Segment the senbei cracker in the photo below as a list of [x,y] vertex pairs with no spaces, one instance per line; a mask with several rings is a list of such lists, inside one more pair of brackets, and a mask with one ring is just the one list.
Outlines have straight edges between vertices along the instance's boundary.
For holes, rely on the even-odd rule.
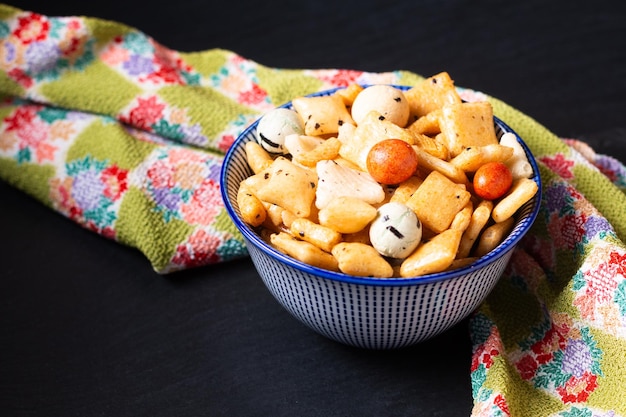
[[440,126],[441,130],[444,135],[449,152],[453,157],[459,154],[464,148],[474,146],[483,146],[498,143],[493,122],[493,111],[489,102],[476,102],[470,103],[464,102],[459,104],[447,105],[442,108],[442,113],[440,121]]
[[463,186],[454,182],[437,171],[432,171],[420,186],[413,194],[406,204],[415,212],[424,226],[439,234],[449,228],[454,218],[466,205],[470,201],[471,195],[469,191],[465,190]]
[[[491,105],[487,102],[466,103],[462,101],[449,74],[443,72],[425,79],[408,90],[365,87],[353,84],[328,96],[314,98],[300,97],[294,99],[292,113],[281,112],[289,124],[299,117],[303,130],[286,135],[280,152],[253,142],[246,145],[246,155],[254,175],[241,182],[238,202],[243,221],[255,228],[263,239],[276,249],[307,264],[352,275],[379,277],[412,277],[451,270],[468,265],[495,248],[506,238],[514,224],[517,211],[536,194],[538,187],[532,179],[532,168],[514,134],[503,134],[501,141],[496,137]],[[396,180],[382,179],[380,172],[368,172],[368,157],[377,144],[392,139],[403,141],[408,147],[388,147],[390,172],[394,172],[395,149],[415,152],[417,167]],[[473,180],[480,168],[494,162],[501,163],[514,179],[510,188],[498,196],[475,192]],[[385,225],[385,248],[401,246],[412,239],[410,230],[420,230],[417,247],[391,255],[380,248],[377,233],[379,224]],[[382,216],[388,216],[389,203],[400,204],[417,224],[395,230],[401,219],[385,222]],[[367,106],[357,105],[357,117],[350,111],[361,93],[367,100]],[[377,93],[385,104],[384,108],[376,108]],[[494,176],[502,175],[503,170],[484,170]],[[396,107],[399,113],[411,109],[407,122],[406,114],[392,114]],[[273,120],[279,127],[281,120]]]

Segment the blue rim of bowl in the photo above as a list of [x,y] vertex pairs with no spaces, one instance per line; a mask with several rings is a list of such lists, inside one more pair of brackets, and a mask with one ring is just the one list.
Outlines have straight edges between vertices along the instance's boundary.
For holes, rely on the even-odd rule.
[[[356,284],[379,286],[401,286],[426,284],[449,280],[482,268],[496,261],[514,248],[527,233],[537,218],[540,207],[542,188],[538,165],[529,148],[516,132],[500,119],[494,116],[494,123],[504,132],[513,133],[525,152],[533,170],[533,174],[531,178],[538,186],[537,192],[531,201],[533,205],[530,212],[522,221],[517,223],[509,236],[494,249],[471,264],[453,270],[407,278],[400,277],[386,278],[355,276],[316,267],[297,260],[273,248],[261,238],[259,234],[239,218],[229,198],[226,183],[228,173],[226,168],[234,157],[235,145],[251,134],[257,127],[260,117],[243,131],[225,154],[220,175],[220,188],[224,204],[230,218],[245,238],[267,255],[289,266],[297,269],[304,273],[335,281]],[[340,87],[322,91],[306,95],[310,97],[329,95],[344,88]],[[391,85],[402,90],[407,90],[411,86]],[[291,108],[291,101],[278,107]]]

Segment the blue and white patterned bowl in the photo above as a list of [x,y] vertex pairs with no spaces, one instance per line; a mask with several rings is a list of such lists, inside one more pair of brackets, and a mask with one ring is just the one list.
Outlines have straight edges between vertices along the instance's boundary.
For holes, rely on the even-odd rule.
[[[338,342],[353,346],[374,349],[389,349],[409,346],[433,337],[450,328],[471,314],[484,300],[496,284],[508,262],[516,245],[528,231],[537,216],[540,204],[541,186],[537,164],[525,143],[516,135],[527,155],[534,172],[533,180],[539,185],[539,190],[533,199],[522,207],[513,231],[498,247],[469,266],[452,271],[411,278],[384,278],[358,277],[309,266],[272,248],[248,225],[241,220],[236,197],[240,182],[253,173],[246,163],[245,143],[255,140],[257,120],[240,135],[225,156],[221,176],[221,189],[226,208],[232,220],[242,234],[255,267],[269,291],[282,306],[297,319],[315,331]],[[498,137],[507,132],[514,132],[501,120],[493,118]],[[314,95],[329,95],[337,90],[332,89]],[[290,102],[283,107],[292,108]]]

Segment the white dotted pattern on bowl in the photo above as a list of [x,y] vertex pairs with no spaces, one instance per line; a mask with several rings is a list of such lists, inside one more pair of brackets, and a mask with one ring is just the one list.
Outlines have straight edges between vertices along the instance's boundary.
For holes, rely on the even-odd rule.
[[353,346],[378,349],[395,348],[409,346],[438,334],[451,327],[468,315],[481,303],[496,283],[512,252],[507,254],[478,272],[469,280],[463,277],[421,285],[389,286],[380,286],[346,283],[313,276],[298,270],[286,270],[281,263],[266,255],[250,244],[250,255],[265,285],[282,306],[307,326],[333,340]]

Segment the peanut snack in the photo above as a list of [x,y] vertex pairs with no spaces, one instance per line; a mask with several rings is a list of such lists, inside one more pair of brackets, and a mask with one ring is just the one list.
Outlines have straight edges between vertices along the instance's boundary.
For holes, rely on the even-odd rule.
[[[245,144],[246,156],[254,175],[242,181],[237,201],[243,221],[255,228],[266,242],[278,250],[307,264],[352,275],[384,278],[421,276],[467,266],[497,247],[512,230],[518,210],[537,193],[538,185],[531,178],[533,169],[513,134],[505,133],[500,140],[496,137],[491,105],[487,102],[466,103],[462,101],[449,74],[442,72],[424,80],[407,90],[386,86],[363,87],[355,84],[326,97],[297,97],[292,101],[293,110],[272,113],[273,125],[282,126],[277,116],[283,115],[290,126],[299,118],[302,131],[286,133],[277,146],[268,146],[268,138]],[[507,177],[509,182],[497,178],[480,184],[504,184],[496,195],[474,191],[474,175],[481,167],[498,163],[498,170],[481,169],[481,178],[489,175]]]

